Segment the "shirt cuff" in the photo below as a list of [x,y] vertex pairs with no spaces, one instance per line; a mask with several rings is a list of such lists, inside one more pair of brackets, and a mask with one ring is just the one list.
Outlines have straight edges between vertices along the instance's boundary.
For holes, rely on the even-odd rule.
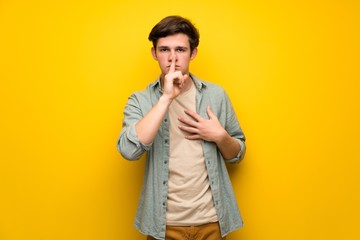
[[234,158],[229,160],[226,160],[227,163],[239,163],[244,157],[246,149],[246,145],[245,144],[242,140],[236,139],[235,139],[240,145],[240,150]]

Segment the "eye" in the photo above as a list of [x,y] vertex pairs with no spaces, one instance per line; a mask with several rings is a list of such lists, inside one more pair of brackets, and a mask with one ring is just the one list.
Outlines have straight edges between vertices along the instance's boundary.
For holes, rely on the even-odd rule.
[[187,50],[183,48],[179,48],[175,50],[178,52],[185,52]]
[[161,49],[158,51],[162,52],[166,52],[170,50],[166,48],[160,48]]

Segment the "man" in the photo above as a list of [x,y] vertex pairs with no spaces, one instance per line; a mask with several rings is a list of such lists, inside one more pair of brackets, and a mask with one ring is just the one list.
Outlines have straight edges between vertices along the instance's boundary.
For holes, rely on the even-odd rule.
[[202,239],[211,240],[224,239],[228,233],[242,227],[243,223],[237,205],[225,164],[239,162],[245,155],[245,138],[227,94],[221,87],[201,80],[189,72],[189,64],[196,56],[198,51],[199,37],[198,31],[190,21],[179,16],[169,16],[160,21],[150,32],[149,39],[153,43],[152,56],[158,62],[161,72],[160,77],[143,91],[136,92],[129,97],[124,112],[123,127],[117,145],[118,149],[124,158],[131,160],[139,159],[143,153],[147,152],[145,175],[134,227],[151,239]]

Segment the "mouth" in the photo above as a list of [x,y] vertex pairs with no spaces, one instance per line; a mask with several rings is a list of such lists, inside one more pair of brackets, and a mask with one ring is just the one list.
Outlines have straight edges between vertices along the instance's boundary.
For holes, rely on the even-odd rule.
[[[175,68],[176,69],[180,69],[180,66],[176,65]],[[170,69],[170,65],[165,68]]]

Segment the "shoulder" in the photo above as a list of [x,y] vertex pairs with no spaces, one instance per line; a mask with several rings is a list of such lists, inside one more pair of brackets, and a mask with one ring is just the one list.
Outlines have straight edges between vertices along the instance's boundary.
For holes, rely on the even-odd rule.
[[209,89],[207,90],[212,92],[224,94],[226,92],[224,88],[221,86],[215,83],[209,82],[205,82],[206,84],[206,89]]
[[215,83],[205,80],[203,80],[194,75],[191,75],[198,89],[204,93],[205,94],[209,94],[214,96],[215,97],[222,97],[226,96],[226,92],[224,88],[221,86]]
[[133,98],[141,100],[145,100],[149,101],[152,96],[155,95],[155,91],[159,90],[158,89],[158,85],[157,87],[158,83],[159,85],[158,80],[147,85],[145,89],[139,90],[132,93],[129,98]]
[[160,95],[155,92],[159,91],[158,86],[156,86],[156,82],[154,83],[150,83],[145,89],[133,92],[128,98],[127,105],[126,103],[126,108],[131,109],[137,109],[136,111],[140,110],[144,115],[149,111],[150,111],[154,104],[158,101]]

